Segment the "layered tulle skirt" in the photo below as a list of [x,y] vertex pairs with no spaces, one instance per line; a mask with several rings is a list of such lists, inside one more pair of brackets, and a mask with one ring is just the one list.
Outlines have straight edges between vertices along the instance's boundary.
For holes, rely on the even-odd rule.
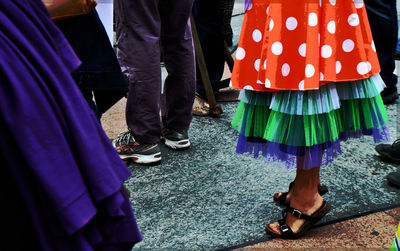
[[301,91],[258,92],[249,90],[241,90],[239,106],[232,122],[233,127],[239,132],[239,138],[237,146],[237,153],[249,153],[257,157],[261,155],[268,160],[278,160],[286,162],[287,168],[296,167],[302,169],[308,169],[330,163],[341,153],[340,141],[353,137],[357,138],[363,135],[371,135],[376,142],[389,140],[389,134],[386,126],[387,116],[380,93],[385,86],[379,74],[366,79],[349,82],[343,82],[331,83],[321,86],[319,90]]
[[241,89],[241,101],[232,123],[239,133],[237,153],[252,153],[257,158],[260,154],[267,159],[285,161],[288,167],[307,169],[327,164],[341,153],[340,140],[371,134],[376,142],[390,139],[386,128],[387,116],[380,95],[385,86],[379,75],[380,68],[363,0],[346,1],[326,0],[303,0],[295,1],[253,0],[248,2],[231,79],[233,87]]

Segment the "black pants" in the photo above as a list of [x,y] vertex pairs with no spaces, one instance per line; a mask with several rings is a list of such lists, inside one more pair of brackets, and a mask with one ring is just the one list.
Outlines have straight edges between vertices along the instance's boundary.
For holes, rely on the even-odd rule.
[[[214,92],[218,92],[219,87],[218,85],[223,75],[225,59],[224,46],[224,35],[222,15],[218,5],[218,1],[212,0],[194,0],[193,13],[199,38],[210,79]],[[196,71],[196,92],[200,97],[205,98],[205,91],[199,68],[197,64]]]
[[397,75],[394,74],[395,64],[394,56],[398,38],[398,28],[397,11],[396,0],[364,0],[374,40],[376,47],[380,65],[381,65],[381,76],[389,90],[397,91]]
[[[125,95],[128,91],[128,84],[121,70],[121,68],[108,37],[104,27],[95,9],[86,15],[79,16],[57,21],[56,24],[63,33],[79,58],[82,62],[81,66],[72,74],[86,100],[92,109],[96,114],[98,118]],[[93,92],[96,100],[96,106],[92,100],[93,96]]]

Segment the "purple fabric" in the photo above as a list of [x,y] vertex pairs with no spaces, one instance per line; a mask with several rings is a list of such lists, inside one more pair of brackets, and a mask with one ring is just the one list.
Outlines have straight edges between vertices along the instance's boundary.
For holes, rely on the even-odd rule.
[[[126,111],[126,118],[128,127],[133,133],[137,141],[141,143],[158,143],[161,135],[160,108],[162,104],[163,120],[167,128],[174,130],[188,130],[192,117],[192,107],[195,95],[195,69],[193,45],[189,22],[189,18],[194,0],[166,0],[162,1],[156,0],[120,0],[115,3],[118,47],[118,56],[124,73],[128,76],[130,88],[128,95]],[[161,96],[161,77],[160,60],[161,50],[163,60],[168,73],[164,86],[165,102],[160,102]]]
[[390,141],[389,131],[388,130],[386,126],[382,127],[384,128],[378,129],[365,129],[353,132],[343,132],[339,134],[339,137],[341,141],[345,141],[350,138],[359,138],[365,135],[372,136],[374,140],[375,143],[383,142],[383,141],[387,142]]
[[390,140],[387,126],[380,129],[373,129],[369,130],[365,129],[361,131],[339,133],[339,139],[334,142],[327,142],[323,144],[315,145],[309,147],[299,146],[290,146],[268,141],[262,138],[248,138],[240,133],[237,145],[236,152],[242,154],[246,153],[249,154],[253,154],[256,159],[261,155],[268,161],[281,161],[285,162],[288,169],[297,168],[305,170],[320,166],[325,166],[331,162],[341,154],[340,141],[344,141],[350,138],[359,138],[364,135],[369,135],[373,136],[375,142],[386,141]]
[[247,11],[252,4],[252,0],[245,0],[245,6],[244,10]]
[[7,168],[11,170],[12,176],[28,212],[35,233],[24,233],[36,236],[43,250],[91,250],[95,248],[110,250],[121,246],[126,250],[141,239],[128,199],[121,190],[121,185],[131,174],[113,148],[71,77],[70,72],[79,65],[79,61],[62,35],[50,19],[45,8],[40,0],[11,0],[0,2],[0,138],[0,148]]

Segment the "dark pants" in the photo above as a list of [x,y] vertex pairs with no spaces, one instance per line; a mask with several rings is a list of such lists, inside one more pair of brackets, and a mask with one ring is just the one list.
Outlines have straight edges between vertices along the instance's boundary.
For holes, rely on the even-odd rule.
[[[128,85],[126,79],[122,73],[119,63],[116,56],[103,25],[95,9],[89,14],[73,17],[55,22],[67,39],[82,63],[80,67],[72,74],[86,100],[92,109],[96,114],[98,118],[112,106],[127,94],[128,90]],[[93,102],[93,93],[95,98],[96,103]]]
[[221,12],[222,17],[223,25],[224,38],[228,46],[232,46],[233,44],[233,33],[231,25],[231,22],[234,5],[234,0],[219,0]]
[[381,76],[388,88],[394,91],[397,91],[397,76],[393,73],[395,68],[395,62],[394,58],[398,37],[398,28],[397,11],[396,0],[365,0],[365,3],[372,32],[377,51],[379,62],[381,66]]
[[192,117],[191,111],[195,93],[195,77],[194,54],[189,18],[194,0],[117,0],[115,4],[116,12],[117,36],[118,55],[124,73],[128,76],[130,88],[127,101],[126,114],[127,125],[139,143],[155,143],[159,141],[161,134],[160,109],[161,105],[161,90],[160,47],[162,47],[162,56],[168,75],[164,84],[165,106],[163,102],[164,126],[170,129],[179,131],[188,130]]
[[[225,59],[224,44],[224,39],[223,22],[220,9],[216,0],[194,0],[193,12],[197,30],[204,57],[206,62],[207,69],[214,92],[218,92],[219,87],[218,85],[223,75]],[[196,92],[200,97],[205,98],[205,91],[199,68],[197,65]]]

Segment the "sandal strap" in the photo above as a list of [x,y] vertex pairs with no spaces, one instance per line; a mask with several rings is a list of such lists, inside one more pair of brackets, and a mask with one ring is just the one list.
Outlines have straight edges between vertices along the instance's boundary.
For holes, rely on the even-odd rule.
[[278,220],[279,225],[282,237],[285,238],[290,239],[294,239],[296,236],[293,232],[291,228],[286,224],[285,219],[286,218]]
[[283,218],[286,218],[287,213],[289,213],[293,215],[295,217],[299,219],[303,219],[311,223],[315,223],[321,219],[317,217],[313,217],[303,213],[303,212],[297,209],[293,208],[289,206],[283,210],[282,213]]

